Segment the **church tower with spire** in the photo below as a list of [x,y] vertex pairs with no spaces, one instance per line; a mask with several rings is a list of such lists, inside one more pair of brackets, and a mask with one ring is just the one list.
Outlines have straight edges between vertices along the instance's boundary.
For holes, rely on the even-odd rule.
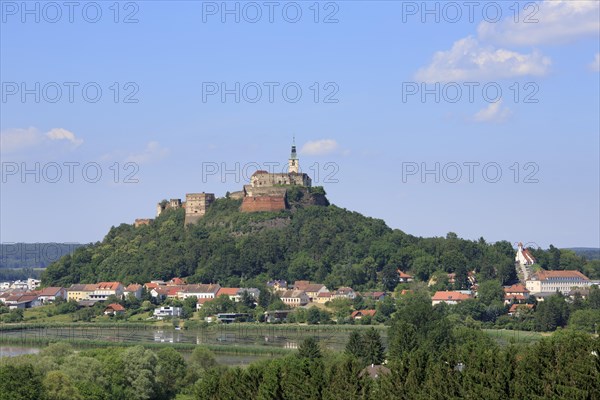
[[299,173],[299,161],[297,157],[296,147],[295,142],[295,136],[293,139],[293,143],[291,149],[291,153],[288,165],[288,173]]

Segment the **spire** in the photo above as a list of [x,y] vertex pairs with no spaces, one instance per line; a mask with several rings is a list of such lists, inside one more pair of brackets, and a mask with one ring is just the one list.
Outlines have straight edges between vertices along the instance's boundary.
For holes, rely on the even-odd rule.
[[291,150],[291,155],[289,160],[288,169],[288,173],[298,173],[299,171],[299,163],[297,158],[297,154],[295,141],[295,137],[294,135]]
[[296,145],[295,142],[295,136],[293,136],[293,141],[291,149],[291,155],[290,159],[297,159]]

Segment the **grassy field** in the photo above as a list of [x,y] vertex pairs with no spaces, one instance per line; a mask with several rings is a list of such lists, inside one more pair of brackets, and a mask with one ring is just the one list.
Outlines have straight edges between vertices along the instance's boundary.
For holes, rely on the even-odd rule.
[[519,344],[530,344],[540,340],[542,338],[550,335],[550,333],[546,333],[526,331],[511,330],[497,329],[484,329],[484,331],[494,339],[501,345],[507,345],[512,343]]

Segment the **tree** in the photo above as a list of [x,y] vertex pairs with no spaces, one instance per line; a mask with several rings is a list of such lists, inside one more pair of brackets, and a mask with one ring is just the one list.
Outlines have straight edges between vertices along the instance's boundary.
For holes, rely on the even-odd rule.
[[398,361],[418,346],[418,339],[416,330],[414,326],[404,321],[396,321],[389,330],[389,357]]
[[82,397],[76,387],[74,387],[72,382],[69,377],[60,371],[49,371],[42,382],[46,393],[46,400],[80,400]]
[[392,265],[386,265],[381,272],[381,283],[384,290],[388,291],[393,292],[399,282],[399,276],[397,270],[397,268]]
[[167,347],[160,350],[157,354],[158,361],[156,369],[156,380],[157,386],[160,392],[160,397],[166,399],[173,398],[177,392],[179,387],[179,383],[186,373],[186,364],[182,355],[177,351],[170,347]]
[[385,352],[381,337],[378,331],[374,328],[369,328],[363,335],[364,350],[364,354],[363,359],[366,364],[380,364],[384,361],[385,357]]
[[301,342],[298,348],[298,356],[302,358],[314,359],[321,358],[322,356],[321,350],[319,345],[317,341],[314,337],[308,337]]
[[320,310],[315,306],[308,308],[307,316],[307,320],[308,324],[317,324],[320,322],[321,316]]
[[43,387],[40,377],[34,371],[32,364],[25,364],[23,365],[4,365],[0,366],[0,400],[26,400],[39,399],[43,398]]
[[364,356],[364,346],[363,339],[361,335],[357,330],[353,330],[350,334],[345,348],[345,353],[358,359],[362,359]]
[[496,280],[487,280],[489,281],[482,282],[479,286],[478,292],[477,293],[479,301],[488,307],[493,301],[502,301],[504,297],[504,291],[502,286],[500,282]]

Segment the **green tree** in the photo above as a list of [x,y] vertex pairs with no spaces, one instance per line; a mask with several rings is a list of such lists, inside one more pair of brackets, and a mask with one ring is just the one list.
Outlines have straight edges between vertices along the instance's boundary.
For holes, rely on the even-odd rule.
[[313,337],[308,337],[303,340],[300,344],[298,348],[298,356],[302,358],[306,358],[311,359],[321,358],[322,356],[321,350],[318,341]]
[[345,353],[358,359],[362,359],[364,356],[364,349],[365,351],[362,335],[357,330],[353,330],[350,334],[347,342],[345,348]]
[[156,368],[156,382],[159,393],[159,397],[165,399],[169,399],[174,397],[178,390],[181,379],[186,375],[186,364],[182,355],[173,348],[168,347],[160,350],[157,354],[158,362]]
[[379,332],[375,328],[371,328],[365,331],[363,335],[364,350],[364,354],[363,359],[366,364],[380,364],[384,361],[385,357],[385,350]]
[[25,400],[42,399],[44,395],[42,383],[40,377],[34,371],[32,364],[14,365],[7,365],[0,366],[0,400]]
[[504,291],[502,286],[500,282],[496,280],[487,280],[489,281],[482,282],[479,286],[477,294],[480,302],[487,306],[491,305],[495,301],[502,301],[504,297]]
[[76,387],[74,387],[72,382],[69,377],[60,371],[49,371],[43,380],[43,384],[46,394],[46,400],[76,400],[83,399]]

